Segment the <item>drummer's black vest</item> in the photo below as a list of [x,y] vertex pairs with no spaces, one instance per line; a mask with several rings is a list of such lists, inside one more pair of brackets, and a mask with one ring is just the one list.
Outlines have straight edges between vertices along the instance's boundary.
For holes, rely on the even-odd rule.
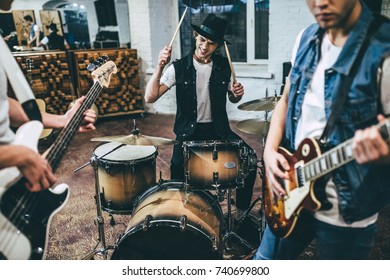
[[[196,71],[193,65],[192,52],[191,54],[173,63],[175,69],[176,83],[176,91],[177,109],[176,118],[174,126],[174,131],[179,140],[189,136],[193,134],[195,130],[197,118],[197,106],[196,83]],[[213,63],[211,76],[209,82],[209,87],[211,108],[211,112],[214,128],[216,132],[221,139],[225,139],[231,132],[226,110],[226,96],[231,74],[229,64],[227,59],[219,55],[213,55],[212,59]]]

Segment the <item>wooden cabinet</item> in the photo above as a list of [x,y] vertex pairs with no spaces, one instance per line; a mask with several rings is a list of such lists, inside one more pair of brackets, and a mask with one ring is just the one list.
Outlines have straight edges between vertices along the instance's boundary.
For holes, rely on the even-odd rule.
[[[70,103],[74,100],[75,96],[71,80],[71,74],[66,52],[49,52],[31,52],[18,54],[14,54],[15,58],[25,75],[27,80],[31,86],[34,94],[37,99],[44,99],[46,106],[46,112],[57,114],[64,114],[67,110]],[[9,97],[14,95],[11,87],[9,87]]]
[[[71,102],[78,97],[84,95],[89,91],[93,84],[91,73],[87,69],[88,64],[96,60],[104,54],[117,65],[118,72],[112,75],[109,86],[105,88],[97,99],[95,103],[98,109],[98,114],[99,118],[103,117],[143,113],[144,111],[142,93],[140,89],[139,64],[139,60],[135,49],[118,48],[118,49],[81,50],[65,52],[63,51],[48,51],[36,52],[14,53],[14,56],[30,84],[37,99],[44,99],[46,106],[46,111],[55,114],[64,114],[67,110]],[[11,88],[9,86],[9,96],[13,97],[14,95]]]
[[75,75],[75,82],[77,86],[77,93],[79,96],[87,94],[93,83],[90,73],[87,69],[88,64],[102,56],[105,55],[117,65],[118,72],[112,75],[110,83],[108,87],[104,88],[102,92],[95,103],[98,109],[99,117],[115,116],[120,115],[141,113],[144,112],[142,93],[140,89],[139,68],[139,61],[136,49],[103,49],[99,50],[93,50],[75,51],[71,52],[73,68]]

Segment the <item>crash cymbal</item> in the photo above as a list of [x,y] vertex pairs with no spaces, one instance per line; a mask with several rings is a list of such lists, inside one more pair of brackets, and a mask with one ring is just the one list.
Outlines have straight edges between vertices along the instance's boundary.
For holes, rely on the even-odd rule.
[[249,101],[238,106],[238,109],[248,111],[270,111],[274,109],[276,105],[278,100],[280,100],[280,97],[267,97],[265,98]]
[[267,135],[269,129],[270,123],[271,122],[260,119],[249,119],[247,120],[241,121],[237,123],[237,128],[243,132],[253,134],[259,136]]
[[129,135],[110,136],[106,136],[94,138],[91,139],[91,141],[112,142],[114,141],[117,142],[128,145],[145,146],[157,146],[168,145],[176,143],[176,141],[174,140],[165,138],[150,136],[143,135],[139,133],[133,133]]

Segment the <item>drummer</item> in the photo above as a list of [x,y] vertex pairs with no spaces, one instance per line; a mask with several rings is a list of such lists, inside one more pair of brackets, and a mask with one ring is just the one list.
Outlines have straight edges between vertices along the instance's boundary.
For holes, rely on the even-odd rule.
[[[240,101],[244,93],[244,87],[240,82],[230,83],[231,71],[228,59],[215,53],[224,43],[224,35],[227,24],[226,20],[210,13],[204,20],[201,26],[193,25],[195,41],[195,48],[190,54],[172,63],[163,74],[164,67],[170,62],[172,48],[166,45],[160,52],[157,66],[146,87],[145,98],[146,103],[154,103],[172,87],[176,85],[176,92],[177,112],[174,127],[177,143],[174,147],[171,163],[171,178],[184,180],[184,170],[183,141],[216,140],[242,140],[239,136],[232,132],[230,127],[226,109],[226,93],[231,103],[236,103]],[[251,202],[256,174],[255,168],[245,177],[244,187],[237,189],[236,204],[237,210],[235,220],[241,219]],[[245,142],[248,148],[252,150]]]

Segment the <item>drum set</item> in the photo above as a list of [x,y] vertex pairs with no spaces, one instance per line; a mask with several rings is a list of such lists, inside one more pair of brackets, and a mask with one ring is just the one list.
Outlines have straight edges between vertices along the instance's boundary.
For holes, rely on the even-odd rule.
[[[156,163],[159,146],[176,144],[175,140],[144,135],[137,129],[134,119],[134,127],[130,135],[101,137],[91,139],[91,141],[107,142],[97,146],[89,162],[75,170],[75,172],[90,164],[93,168],[95,175],[95,196],[97,215],[96,221],[99,236],[96,248],[82,259],[94,259],[98,255],[105,259],[122,260],[144,259],[238,259],[253,254],[259,245],[264,226],[262,205],[260,205],[259,216],[255,218],[250,211],[261,198],[254,201],[245,215],[252,223],[252,228],[258,236],[256,242],[249,242],[237,233],[232,213],[232,191],[243,186],[244,180],[250,170],[261,168],[254,152],[246,147],[241,140],[227,141],[191,141],[183,142],[185,164],[184,165],[185,177],[184,181],[170,180],[156,179]],[[117,239],[114,245],[107,245],[105,237],[105,225],[103,210],[109,214],[132,215],[127,228]],[[249,120],[237,123],[237,129],[264,137],[268,130],[268,121]],[[255,105],[269,110],[269,98],[240,105],[242,110],[253,110]],[[221,203],[227,199],[227,211],[223,212]]]

